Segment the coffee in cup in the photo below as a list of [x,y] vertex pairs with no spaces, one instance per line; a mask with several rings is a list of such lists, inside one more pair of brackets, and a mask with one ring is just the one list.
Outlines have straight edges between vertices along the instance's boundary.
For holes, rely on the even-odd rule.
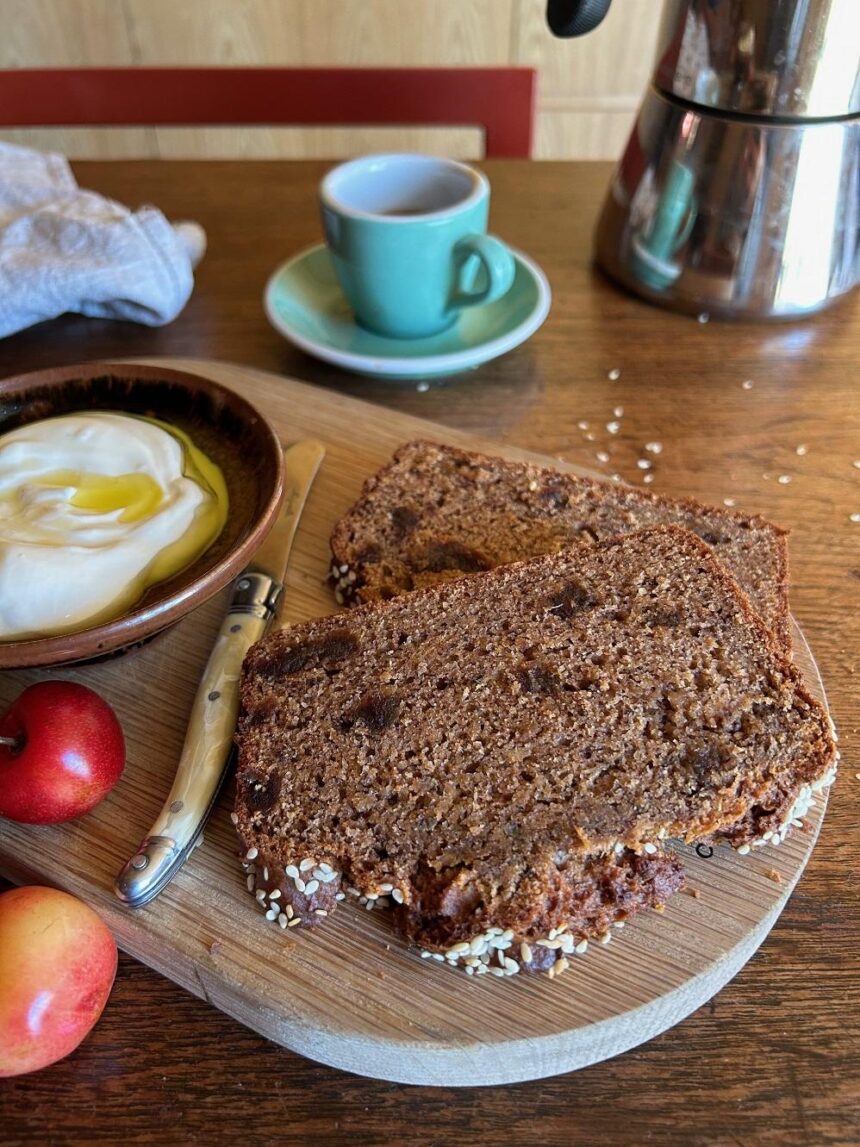
[[485,175],[461,162],[416,153],[366,156],[335,167],[321,182],[321,203],[324,232],[338,281],[358,320],[366,328],[389,337],[418,338],[434,335],[452,325],[465,307],[489,303],[506,294],[514,281],[515,263],[511,252],[499,239],[487,234],[490,187]]

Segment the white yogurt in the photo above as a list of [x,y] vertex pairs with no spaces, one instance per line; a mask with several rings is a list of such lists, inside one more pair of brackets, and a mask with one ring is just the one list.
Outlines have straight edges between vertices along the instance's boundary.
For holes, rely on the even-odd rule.
[[142,418],[108,411],[63,416],[27,425],[0,437],[0,639],[7,640],[73,631],[120,614],[152,584],[171,576],[205,550],[222,528],[226,512],[226,491],[220,471],[180,435]]

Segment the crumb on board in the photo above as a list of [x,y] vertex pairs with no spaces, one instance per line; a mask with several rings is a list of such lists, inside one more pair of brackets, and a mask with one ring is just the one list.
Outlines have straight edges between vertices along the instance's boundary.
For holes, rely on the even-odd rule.
[[687,895],[695,899],[700,899],[701,895],[700,891],[695,888],[688,887],[684,889],[684,890]]
[[780,874],[776,869],[770,868],[765,871],[765,875],[771,880],[777,883],[782,883],[782,878]]

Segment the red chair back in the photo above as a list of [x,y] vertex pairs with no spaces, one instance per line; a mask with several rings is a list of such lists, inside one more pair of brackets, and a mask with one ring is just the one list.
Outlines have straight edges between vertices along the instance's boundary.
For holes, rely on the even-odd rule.
[[526,68],[253,68],[121,68],[0,70],[0,127],[144,125],[389,125],[478,126],[484,128],[486,157],[530,157],[532,148],[536,72]]

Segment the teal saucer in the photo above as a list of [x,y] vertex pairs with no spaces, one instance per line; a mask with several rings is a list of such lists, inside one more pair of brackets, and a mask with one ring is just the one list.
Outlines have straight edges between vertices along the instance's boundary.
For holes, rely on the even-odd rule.
[[550,309],[551,291],[545,275],[535,263],[517,250],[512,250],[516,263],[515,282],[508,293],[494,303],[465,309],[453,326],[436,336],[418,339],[398,339],[375,334],[359,326],[339,287],[327,249],[322,244],[299,253],[276,270],[268,282],[264,297],[265,312],[275,328],[293,343],[311,355],[356,373],[379,378],[404,379],[441,377],[474,368],[520,345],[542,325]]

